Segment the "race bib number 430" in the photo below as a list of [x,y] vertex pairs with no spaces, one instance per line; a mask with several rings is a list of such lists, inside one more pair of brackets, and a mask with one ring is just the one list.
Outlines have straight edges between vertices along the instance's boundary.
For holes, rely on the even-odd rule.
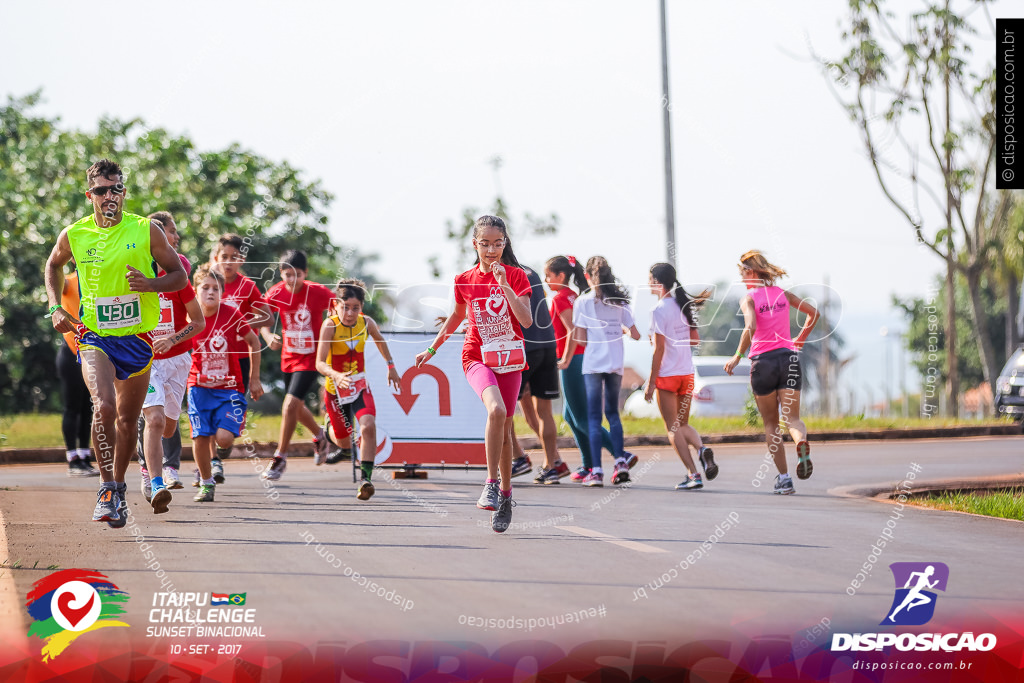
[[100,330],[125,328],[140,324],[142,320],[140,298],[138,294],[130,294],[112,297],[96,297],[96,309],[97,325]]

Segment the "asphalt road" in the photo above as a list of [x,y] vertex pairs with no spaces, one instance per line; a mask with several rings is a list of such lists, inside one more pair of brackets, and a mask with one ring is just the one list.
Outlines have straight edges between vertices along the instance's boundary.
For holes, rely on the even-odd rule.
[[[28,619],[18,602],[51,565],[98,569],[131,595],[125,621],[138,628],[149,625],[156,592],[170,591],[244,593],[266,638],[282,640],[317,638],[466,640],[498,643],[521,638],[583,641],[612,637],[633,640],[702,637],[720,628],[797,633],[826,619],[832,626],[878,624],[893,596],[890,561],[940,561],[950,566],[950,583],[942,604],[945,617],[974,610],[1024,612],[1020,567],[1024,562],[1024,524],[839,497],[829,490],[863,483],[894,487],[915,470],[916,481],[1024,473],[1024,441],[1019,437],[924,441],[820,443],[813,446],[814,474],[808,481],[795,480],[796,496],[772,495],[773,469],[757,487],[764,447],[735,445],[716,448],[722,474],[701,492],[674,491],[684,469],[668,448],[642,448],[630,488],[585,489],[567,479],[557,486],[537,486],[524,477],[516,479],[514,527],[501,536],[489,530],[489,513],[475,509],[481,473],[432,473],[427,481],[391,481],[388,475],[376,474],[377,495],[369,502],[356,501],[349,465],[315,467],[309,458],[296,459],[272,492],[263,487],[249,460],[227,461],[227,482],[217,488],[215,504],[193,503],[193,488],[177,491],[169,513],[155,517],[139,493],[137,469],[129,473],[129,501],[136,532],[90,522],[98,479],[68,479],[58,464],[0,467],[0,505],[7,548],[0,535],[0,559],[22,567],[0,574],[7,602],[0,601],[0,620],[10,631],[24,633]],[[892,537],[853,596],[847,592],[886,527]],[[577,463],[578,452],[568,451],[565,459]],[[147,549],[159,566],[143,557]]]

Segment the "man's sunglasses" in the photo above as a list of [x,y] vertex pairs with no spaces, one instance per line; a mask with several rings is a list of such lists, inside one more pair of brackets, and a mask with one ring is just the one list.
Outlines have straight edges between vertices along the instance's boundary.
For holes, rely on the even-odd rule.
[[112,191],[115,194],[123,194],[125,189],[124,185],[120,184],[108,186],[96,187],[86,190],[89,192],[97,196],[104,197],[108,191]]

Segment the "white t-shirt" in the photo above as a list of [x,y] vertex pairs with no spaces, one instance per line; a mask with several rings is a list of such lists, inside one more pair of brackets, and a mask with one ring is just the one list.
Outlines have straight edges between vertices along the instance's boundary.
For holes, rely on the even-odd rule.
[[586,374],[597,373],[610,373],[623,374],[624,364],[623,325],[627,328],[635,325],[631,307],[627,304],[623,305],[613,305],[596,298],[592,293],[577,298],[573,308],[573,325],[587,330],[587,339],[582,371]]
[[685,317],[673,298],[669,296],[661,299],[651,312],[651,325],[650,330],[652,334],[662,334],[665,338],[665,348],[658,374],[661,377],[668,377],[688,375],[694,373],[690,341],[691,328]]

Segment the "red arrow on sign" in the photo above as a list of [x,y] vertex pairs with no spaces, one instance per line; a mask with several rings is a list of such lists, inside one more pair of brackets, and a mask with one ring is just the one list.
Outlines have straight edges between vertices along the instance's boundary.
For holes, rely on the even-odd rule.
[[419,395],[412,393],[412,384],[415,377],[422,374],[427,374],[434,377],[438,385],[438,392],[439,412],[440,416],[451,416],[450,389],[448,379],[444,372],[436,366],[426,364],[420,367],[409,367],[401,377],[401,392],[393,395],[405,414],[409,414]]

